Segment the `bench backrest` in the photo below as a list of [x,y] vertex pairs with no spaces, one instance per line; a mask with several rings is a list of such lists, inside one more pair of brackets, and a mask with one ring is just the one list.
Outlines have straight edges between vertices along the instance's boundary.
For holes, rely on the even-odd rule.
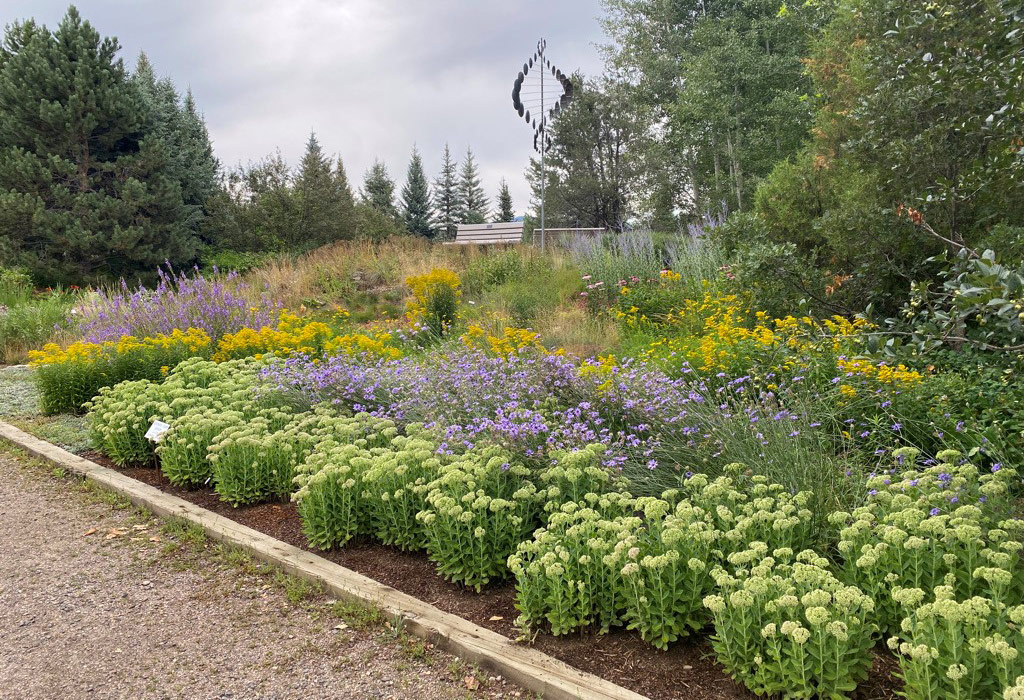
[[450,243],[459,244],[514,244],[521,243],[524,227],[523,222],[504,222],[500,223],[470,224],[458,224],[455,240]]

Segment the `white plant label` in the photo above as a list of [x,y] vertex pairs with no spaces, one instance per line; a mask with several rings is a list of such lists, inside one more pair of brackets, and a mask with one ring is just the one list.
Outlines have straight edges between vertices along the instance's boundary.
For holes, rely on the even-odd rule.
[[145,438],[150,441],[155,443],[160,442],[163,436],[171,426],[163,421],[155,420],[144,435]]

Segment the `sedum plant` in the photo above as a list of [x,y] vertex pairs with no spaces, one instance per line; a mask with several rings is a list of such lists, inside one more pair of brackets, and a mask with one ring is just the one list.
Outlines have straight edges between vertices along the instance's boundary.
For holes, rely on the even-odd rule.
[[123,382],[114,386],[101,388],[97,397],[83,406],[87,409],[92,444],[120,467],[149,462],[153,456],[153,444],[145,438],[145,434],[155,418],[162,417],[165,394],[163,385],[147,380]]
[[[897,635],[889,639],[889,646],[899,654],[900,674],[904,681],[904,695],[909,700],[965,700],[969,698],[995,698],[1024,673],[1024,605],[1010,606],[996,597],[978,596],[956,600],[954,585],[941,585],[934,588],[934,600],[924,603],[925,592],[918,588],[897,588],[892,594],[906,615]],[[1009,571],[1003,570],[1004,576],[989,576],[1008,585],[1011,579]]]
[[426,485],[436,477],[441,466],[441,461],[436,454],[437,448],[433,442],[422,437],[397,436],[392,439],[389,447],[375,455],[370,466],[362,475],[361,499],[367,520],[366,529],[382,543],[406,550],[423,549],[425,536],[423,525],[416,515],[426,507]]
[[507,559],[535,526],[539,508],[537,489],[528,479],[529,469],[515,462],[503,450],[489,448],[478,451],[472,451],[441,467],[437,478],[426,486],[427,508],[416,515],[424,527],[428,552],[443,577],[479,590],[489,582],[508,577]]
[[228,426],[209,447],[215,489],[222,499],[234,506],[291,497],[296,465],[304,461],[318,440],[312,433],[321,426],[321,416],[310,414],[292,415],[279,409],[262,409],[257,415],[241,425]]
[[[868,503],[852,512],[834,512],[829,520],[839,528],[839,551],[843,558],[841,577],[873,596],[878,604],[876,619],[882,630],[895,630],[905,613],[889,593],[898,587],[929,590],[950,580],[958,599],[995,594],[991,580],[977,572],[994,568],[1007,570],[1011,578],[999,598],[1020,603],[1024,589],[1024,572],[1018,562],[1024,523],[1008,516],[1012,501],[1011,485],[1016,481],[1016,471],[997,465],[983,475],[972,463],[956,465],[962,455],[950,449],[938,454],[939,464],[922,469],[910,466],[898,474],[884,474],[870,478]],[[897,459],[911,466],[917,451],[907,448],[895,452]]]
[[209,483],[213,475],[213,467],[209,457],[209,448],[223,432],[230,428],[244,426],[248,420],[244,411],[223,407],[204,408],[196,406],[175,419],[156,449],[162,472],[173,485],[185,487],[198,487]]
[[752,542],[764,542],[771,548],[788,548],[799,551],[809,546],[815,537],[814,527],[815,517],[809,506],[813,500],[813,493],[805,491],[794,494],[780,484],[770,483],[766,477],[751,474],[743,464],[734,463],[725,467],[725,474],[713,480],[702,474],[695,474],[686,480],[682,489],[674,489],[664,493],[662,497],[672,502],[684,497],[709,514],[717,529],[723,533],[719,545],[723,555],[747,549]]
[[705,598],[703,603],[712,613],[714,625],[712,644],[717,658],[728,673],[758,695],[777,695],[787,698],[845,698],[867,677],[876,628],[870,620],[874,602],[856,587],[844,585],[829,572],[827,560],[808,549],[793,558],[792,549],[776,549],[770,558],[765,543],[754,543],[750,549],[730,555],[730,564],[737,567],[735,576],[718,566],[712,573],[720,592]]
[[319,443],[296,473],[295,483],[299,488],[292,496],[301,519],[303,532],[311,546],[324,550],[343,545],[362,530],[363,514],[360,505],[360,492],[363,475],[373,462],[369,451],[350,443],[340,443],[332,438]]
[[621,623],[621,611],[624,605],[618,571],[604,562],[611,553],[623,530],[623,522],[609,520],[585,502],[567,502],[556,512],[550,514],[547,525],[537,530],[532,538],[520,543],[516,551],[508,560],[508,567],[516,578],[517,608],[521,614],[516,623],[527,629],[546,624],[553,635],[566,634],[576,629],[593,626],[604,632]]
[[637,509],[643,513],[643,518],[629,517],[616,519],[618,538],[613,551],[604,560],[619,574],[627,627],[638,631],[643,639],[660,649],[666,649],[670,643],[702,628],[707,620],[701,599],[710,591],[711,580],[708,575],[708,562],[713,560],[721,536],[708,512],[685,500],[672,507],[668,501],[646,497],[637,499]]
[[577,450],[556,450],[550,454],[552,465],[540,472],[539,479],[544,498],[544,514],[557,513],[563,503],[577,503],[589,498],[593,499],[610,492],[623,492],[627,487],[628,481],[620,476],[615,476],[603,463],[607,457],[608,449],[604,444],[594,443]]

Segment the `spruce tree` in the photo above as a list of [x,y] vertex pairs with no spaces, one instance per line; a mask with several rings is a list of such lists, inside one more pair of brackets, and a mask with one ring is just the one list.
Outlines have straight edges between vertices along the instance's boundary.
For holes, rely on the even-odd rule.
[[472,151],[468,148],[465,158],[461,167],[458,188],[460,204],[459,223],[477,224],[486,222],[486,213],[488,206],[488,200],[484,193],[476,163]]
[[71,6],[55,32],[29,21],[9,25],[0,54],[0,252],[11,262],[28,267],[42,283],[83,283],[102,277],[151,273],[163,261],[180,264],[195,259],[198,241],[196,208],[184,202],[182,183],[176,170],[174,148],[160,131],[149,129],[153,122],[145,100],[127,74],[115,38],[104,38]]
[[386,167],[381,161],[375,160],[374,164],[366,174],[361,194],[363,201],[384,214],[397,219],[398,214],[395,205],[394,197],[395,183],[388,174]]
[[503,177],[497,198],[498,209],[495,213],[494,222],[511,222],[515,220],[515,215],[510,191],[506,180]]
[[456,227],[461,215],[461,208],[459,196],[457,166],[456,162],[452,159],[449,146],[445,144],[440,175],[434,182],[434,207],[437,213],[438,238],[442,240],[454,240],[457,231]]
[[401,193],[402,207],[402,216],[406,227],[411,234],[427,237],[434,237],[433,218],[428,181],[424,171],[421,157],[414,145],[407,173],[407,179]]
[[342,197],[338,182],[315,134],[311,132],[304,155],[295,178],[294,193],[299,214],[297,227],[289,244],[293,250],[301,250],[319,246],[343,237],[343,223],[341,219]]
[[334,173],[335,184],[339,199],[340,237],[347,240],[351,240],[357,236],[357,217],[354,197],[341,157],[337,156]]

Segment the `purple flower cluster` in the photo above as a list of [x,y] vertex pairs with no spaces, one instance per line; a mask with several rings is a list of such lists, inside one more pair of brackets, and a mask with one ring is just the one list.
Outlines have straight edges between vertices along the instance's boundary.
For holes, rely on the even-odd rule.
[[115,341],[125,335],[144,337],[170,333],[175,329],[199,328],[207,332],[214,341],[225,335],[247,327],[257,329],[267,325],[275,325],[281,304],[272,302],[264,295],[254,302],[249,298],[247,286],[237,280],[237,273],[221,275],[215,270],[213,276],[208,278],[195,269],[193,276],[174,272],[169,265],[158,270],[158,283],[152,290],[142,286],[132,290],[123,279],[118,287],[91,295],[77,311],[81,318],[80,326],[85,340],[91,342]]

